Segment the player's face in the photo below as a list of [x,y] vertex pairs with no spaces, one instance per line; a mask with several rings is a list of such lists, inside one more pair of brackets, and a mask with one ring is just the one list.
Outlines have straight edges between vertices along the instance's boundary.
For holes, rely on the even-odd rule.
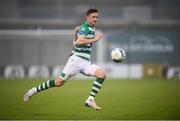
[[89,25],[91,26],[95,26],[95,25],[98,20],[99,14],[97,13],[91,13],[91,14],[86,17],[88,18],[86,18]]

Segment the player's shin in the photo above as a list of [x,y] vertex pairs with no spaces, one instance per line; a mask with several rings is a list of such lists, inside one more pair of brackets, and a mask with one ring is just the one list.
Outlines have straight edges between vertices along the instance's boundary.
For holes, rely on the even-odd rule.
[[36,87],[34,87],[28,90],[25,94],[23,98],[24,102],[28,102],[32,96],[36,94],[36,93],[41,91],[44,90],[45,90],[51,87],[55,87],[55,80],[48,80],[48,81],[43,83]]
[[97,110],[100,110],[102,108],[100,107],[96,104],[96,103],[94,99],[96,95],[100,90],[104,81],[104,78],[96,78],[96,79],[93,83],[92,89],[90,94],[88,98],[85,102],[85,106],[91,107]]
[[41,92],[40,91],[48,89],[52,87],[55,87],[55,80],[49,80],[41,84],[36,87],[37,91],[37,92]]
[[94,98],[96,95],[100,90],[103,84],[104,80],[104,78],[96,78],[96,79],[93,83],[92,89],[90,94],[89,98]]

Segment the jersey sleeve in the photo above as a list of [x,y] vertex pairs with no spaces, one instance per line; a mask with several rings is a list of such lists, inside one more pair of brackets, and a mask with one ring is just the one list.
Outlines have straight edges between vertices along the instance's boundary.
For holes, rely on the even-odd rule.
[[78,36],[81,36],[86,38],[88,34],[88,30],[86,26],[81,26],[80,28],[80,32],[79,30]]

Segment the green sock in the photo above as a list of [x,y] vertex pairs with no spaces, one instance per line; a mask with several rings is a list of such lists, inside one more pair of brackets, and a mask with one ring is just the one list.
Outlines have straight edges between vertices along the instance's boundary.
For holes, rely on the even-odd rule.
[[101,88],[102,85],[104,81],[104,78],[96,78],[96,79],[93,83],[92,89],[90,95],[91,96],[95,97],[97,93],[98,93]]
[[41,92],[40,91],[48,89],[52,87],[55,87],[55,80],[48,80],[48,81],[43,83],[36,87],[37,88],[37,92]]

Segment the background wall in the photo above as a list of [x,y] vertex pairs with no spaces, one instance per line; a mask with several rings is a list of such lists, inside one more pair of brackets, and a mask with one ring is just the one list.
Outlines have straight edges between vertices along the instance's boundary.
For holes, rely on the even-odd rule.
[[[110,56],[110,52],[113,48],[120,47],[125,48],[127,55],[127,59],[122,63],[129,65],[140,65],[136,68],[142,68],[142,69],[137,69],[142,73],[138,73],[143,77],[143,69],[143,65],[148,64],[161,65],[163,66],[162,71],[169,67],[180,67],[180,57],[179,55],[180,51],[179,47],[180,33],[180,7],[179,9],[180,1],[178,0],[135,0],[137,1],[129,0],[110,0],[112,1],[105,0],[99,1],[93,0],[89,1],[79,0],[74,1],[72,0],[15,0],[1,0],[0,9],[0,76],[4,75],[4,71],[8,65],[14,66],[19,65],[26,68],[25,75],[27,75],[30,66],[35,65],[44,65],[51,69],[56,65],[61,66],[65,65],[72,48],[72,31],[74,27],[80,24],[84,21],[85,11],[89,8],[97,8],[100,12],[100,20],[97,26],[97,28],[103,32],[105,36],[102,43],[96,43],[92,57],[93,62],[101,65],[109,71],[112,75],[115,71],[111,69],[111,66],[116,67],[116,64],[111,61]],[[131,66],[126,66],[127,73],[131,73]]]

